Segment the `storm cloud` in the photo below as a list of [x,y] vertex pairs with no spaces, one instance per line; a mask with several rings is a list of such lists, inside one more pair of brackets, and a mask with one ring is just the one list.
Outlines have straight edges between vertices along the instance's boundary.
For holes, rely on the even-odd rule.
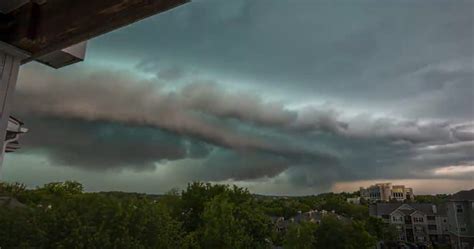
[[119,174],[152,174],[163,183],[158,191],[194,180],[257,185],[268,192],[289,191],[328,191],[335,183],[381,179],[474,179],[473,173],[443,175],[435,172],[455,172],[470,166],[474,160],[474,67],[473,2],[468,0],[452,1],[378,1],[372,0],[350,1],[261,1],[239,0],[228,2],[209,0],[196,0],[191,3],[89,42],[88,59],[81,65],[75,65],[60,71],[52,71],[36,65],[28,65],[21,70],[13,114],[24,120],[30,131],[22,140],[23,148],[19,156],[33,155],[46,158],[52,167],[68,166],[98,175],[113,171]]
[[[163,84],[149,80],[141,80],[116,72],[105,71],[92,73],[81,73],[76,79],[70,79],[61,74],[51,74],[36,70],[24,72],[24,81],[18,90],[14,111],[22,116],[26,116],[33,129],[25,140],[25,150],[44,151],[59,163],[96,170],[128,167],[135,170],[153,170],[158,162],[195,158],[204,159],[195,166],[181,166],[189,169],[177,174],[189,175],[190,179],[200,179],[216,181],[232,179],[236,180],[257,179],[263,177],[274,177],[285,172],[289,181],[305,185],[328,184],[336,180],[357,177],[356,169],[348,166],[359,161],[366,167],[373,168],[390,163],[398,163],[411,157],[414,162],[425,161],[449,163],[470,158],[461,148],[464,144],[470,145],[471,124],[412,120],[374,117],[367,114],[347,115],[328,106],[307,106],[299,108],[289,108],[282,102],[271,102],[254,93],[224,90],[217,82],[196,81],[174,90],[167,90]],[[350,145],[346,146],[344,141],[361,141],[362,146],[357,149]],[[457,154],[451,157],[437,155],[451,151]],[[39,80],[29,75],[43,75]],[[376,150],[377,157],[369,157]],[[403,149],[396,153],[396,146]],[[362,158],[360,149],[365,151]],[[339,140],[342,145],[333,142]]]

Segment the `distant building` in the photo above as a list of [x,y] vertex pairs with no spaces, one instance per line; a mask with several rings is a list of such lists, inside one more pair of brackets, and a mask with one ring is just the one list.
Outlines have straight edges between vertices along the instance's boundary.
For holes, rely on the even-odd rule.
[[369,211],[371,216],[380,218],[384,221],[393,225],[394,225],[399,233],[399,240],[407,242],[422,243],[445,244],[449,242],[448,224],[447,217],[447,210],[445,206],[441,205],[437,206],[433,204],[417,203],[377,203],[370,206]]
[[367,200],[375,202],[378,201],[383,201],[387,202],[391,200],[395,200],[399,201],[410,200],[414,199],[413,190],[412,188],[407,188],[403,185],[393,185],[390,183],[377,183],[377,184],[370,186],[367,188],[360,187],[360,197]]
[[360,192],[361,198],[363,198],[372,201],[388,201],[390,200],[391,192],[391,183],[377,183],[377,184],[370,186],[367,188],[360,187]]
[[447,203],[448,222],[449,226],[448,227],[452,245],[454,249],[470,249],[474,248],[474,189],[468,191],[462,191],[455,194],[452,197]]
[[393,185],[391,191],[391,199],[394,200],[403,201],[409,199],[409,200],[414,199],[413,190],[412,188],[407,188],[403,185]]

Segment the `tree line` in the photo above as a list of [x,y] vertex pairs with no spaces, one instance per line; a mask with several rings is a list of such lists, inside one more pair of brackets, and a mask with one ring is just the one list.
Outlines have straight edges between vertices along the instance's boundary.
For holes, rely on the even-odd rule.
[[[344,201],[349,194],[326,194],[315,196],[301,197],[275,198],[253,195],[246,189],[233,186],[197,182],[191,183],[182,191],[173,190],[162,196],[152,196],[143,194],[116,192],[94,193],[85,192],[79,182],[68,181],[51,183],[30,190],[21,184],[0,183],[0,196],[9,196],[23,204],[22,206],[10,207],[5,203],[0,209],[0,248],[7,248],[144,248],[185,248],[252,249],[281,247],[286,248],[339,248],[343,249],[372,248],[378,240],[389,240],[394,238],[394,233],[391,227],[377,219],[368,217],[367,206],[349,204]],[[276,229],[271,217],[281,216],[289,218],[299,212],[317,208],[331,210],[348,218],[349,222],[344,222],[328,215],[320,224],[305,222],[292,224],[283,232]]]

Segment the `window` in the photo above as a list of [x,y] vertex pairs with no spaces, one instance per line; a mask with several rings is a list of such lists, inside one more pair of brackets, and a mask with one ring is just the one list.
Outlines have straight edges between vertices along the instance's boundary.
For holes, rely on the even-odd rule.
[[421,223],[423,222],[423,217],[414,217],[413,220],[414,222]]
[[435,225],[428,225],[428,229],[431,230],[437,230],[437,226]]
[[456,204],[456,212],[458,213],[462,213],[463,212],[463,208],[461,204]]
[[401,216],[392,216],[392,221],[395,222],[402,222],[403,221],[403,217]]
[[382,215],[382,218],[385,219],[389,219],[389,215]]
[[394,192],[392,193],[394,198],[403,198],[403,193],[398,192]]
[[432,221],[434,221],[435,220],[435,216],[427,216],[427,220]]

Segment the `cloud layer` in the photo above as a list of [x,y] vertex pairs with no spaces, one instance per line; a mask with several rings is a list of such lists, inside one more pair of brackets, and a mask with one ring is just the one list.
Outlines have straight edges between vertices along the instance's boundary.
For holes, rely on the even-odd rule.
[[231,3],[208,0],[198,0],[181,7],[91,41],[86,62],[55,72],[31,64],[23,68],[20,75],[14,113],[26,122],[31,131],[23,140],[24,148],[19,157],[44,157],[52,167],[69,166],[70,170],[90,172],[91,178],[111,172],[132,175],[147,174],[146,181],[160,181],[160,191],[175,182],[181,184],[191,180],[203,180],[251,185],[276,193],[280,191],[300,193],[311,190],[324,191],[338,183],[376,179],[474,179],[471,170],[461,174],[434,174],[443,168],[453,172],[473,164],[474,122],[473,1],[427,1],[303,1],[296,3],[276,0],[269,4],[265,1],[236,0]]
[[326,105],[289,108],[282,102],[267,101],[257,94],[238,90],[226,90],[216,82],[196,81],[171,91],[153,80],[138,80],[129,75],[107,71],[80,74],[72,80],[64,74],[58,73],[52,74],[32,69],[23,73],[23,79],[16,96],[15,113],[26,118],[32,131],[24,138],[25,152],[46,153],[53,162],[97,171],[129,168],[133,170],[155,170],[157,163],[175,161],[178,166],[169,169],[167,173],[184,181],[195,180],[224,181],[232,179],[238,181],[253,180],[270,177],[301,186],[329,186],[337,180],[368,179],[390,174],[401,178],[418,174],[416,170],[400,171],[400,168],[416,166],[421,170],[472,160],[472,123],[457,123],[446,121],[430,121],[399,119],[392,117],[378,117],[365,113],[347,115],[342,111]]

